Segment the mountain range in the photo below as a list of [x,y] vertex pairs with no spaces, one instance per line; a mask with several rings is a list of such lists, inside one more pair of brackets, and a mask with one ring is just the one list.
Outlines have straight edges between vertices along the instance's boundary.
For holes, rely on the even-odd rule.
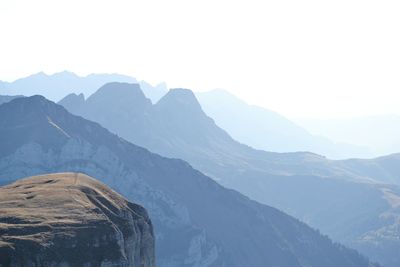
[[207,92],[197,92],[196,96],[204,112],[215,121],[218,126],[226,131],[236,140],[257,149],[261,149],[266,151],[283,152],[310,151],[327,157],[333,159],[339,159],[363,157],[369,157],[372,155],[366,145],[353,145],[353,142],[333,142],[329,139],[316,135],[311,134],[306,130],[294,122],[275,112],[258,106],[248,104],[225,90],[218,89]]
[[189,89],[172,89],[154,105],[147,99],[137,84],[110,83],[103,86],[86,100],[76,95],[70,95],[59,102],[71,112],[99,123],[125,139],[163,156],[186,160],[195,168],[227,187],[237,190],[255,200],[282,210],[319,229],[333,238],[361,251],[373,259],[382,263],[386,266],[399,266],[400,258],[397,252],[400,247],[400,242],[396,237],[399,233],[399,207],[400,191],[398,186],[400,170],[399,154],[370,160],[346,160],[336,161],[308,152],[286,153],[274,153],[257,150],[236,141],[226,132],[217,126],[213,120],[205,114],[195,96]]
[[[222,90],[193,94],[190,90],[180,89],[167,92],[164,84],[154,87],[142,81],[139,85],[120,82],[103,85],[108,81],[119,78],[109,77],[96,84],[102,86],[97,92],[94,83],[89,91],[67,89],[57,75],[45,75],[39,84],[43,89],[48,80],[53,80],[52,88],[42,92],[47,95],[52,91],[72,93],[59,102],[71,112],[98,122],[113,132],[132,142],[164,156],[183,159],[224,186],[235,189],[260,202],[280,209],[319,229],[331,237],[368,255],[374,260],[379,261],[387,266],[398,266],[400,259],[396,252],[399,248],[400,242],[395,238],[398,234],[399,158],[397,154],[366,160],[357,159],[345,160],[330,160],[317,154],[307,152],[285,153],[273,153],[257,150],[262,148],[278,151],[301,151],[313,149],[332,158],[342,158],[343,154],[356,155],[370,155],[363,146],[358,147],[339,144],[310,134],[302,128],[278,114],[268,110],[250,105]],[[32,94],[39,91],[29,86],[29,77],[21,79],[25,81]],[[10,97],[0,97],[0,102],[10,101]],[[22,94],[16,86],[11,93]],[[84,80],[96,74],[78,78]],[[66,71],[67,76],[77,76]],[[135,78],[130,78],[129,82],[136,82]],[[66,89],[57,91],[57,86]],[[0,82],[0,92],[4,92]]]
[[95,92],[98,88],[107,83],[116,81],[120,82],[139,83],[149,98],[156,102],[167,91],[167,87],[164,82],[154,86],[144,81],[140,81],[130,76],[118,74],[92,74],[85,76],[79,76],[72,72],[64,71],[49,75],[43,72],[38,73],[10,82],[0,81],[0,95],[22,95],[27,96],[38,95],[42,95],[51,100],[58,101],[67,94],[72,93],[82,94],[88,96]]
[[[330,266],[373,266],[368,260],[356,252],[333,242],[298,220],[274,208],[255,202],[233,190],[226,189],[182,160],[165,158],[133,144],[110,132],[98,124],[71,114],[61,106],[47,100],[42,95],[15,99],[0,106],[0,180],[4,185],[22,177],[55,172],[80,172],[97,178],[132,201],[141,204],[146,208],[153,223],[156,240],[156,261],[158,266]],[[177,91],[160,102],[160,112],[169,112],[168,108],[169,104],[191,105],[178,96],[181,92]],[[102,106],[103,110],[123,109],[133,98],[127,98],[114,103],[110,106]],[[143,111],[142,115],[146,116],[146,108],[152,107],[148,99],[142,103],[132,103],[131,108]],[[124,96],[123,92],[132,92],[135,98],[142,94],[140,90],[132,91],[130,85],[123,85],[119,97]],[[105,103],[94,98],[87,102],[97,106]],[[99,90],[107,93],[110,85],[112,89],[119,84],[110,84]],[[129,112],[124,118],[136,119]],[[194,138],[200,142],[205,140],[199,135]],[[190,114],[180,113],[183,118]]]
[[[215,120],[216,124],[227,132],[236,140],[257,149],[279,152],[309,151],[323,155],[333,159],[341,159],[353,157],[360,157],[365,158],[374,155],[366,145],[355,145],[351,142],[333,142],[326,138],[311,134],[306,130],[297,124],[275,112],[264,108],[248,104],[226,91],[220,89],[207,92],[198,92],[196,95],[205,113]],[[157,103],[159,99],[167,93],[167,86],[164,82],[154,86],[145,81],[141,81],[129,76],[117,74],[93,74],[83,77],[67,71],[51,74],[39,73],[10,82],[0,82],[0,95],[22,95],[29,96],[38,94],[54,101],[58,101],[68,94],[73,93],[87,98],[103,85],[109,82],[116,82],[139,83],[143,92],[153,103]]]

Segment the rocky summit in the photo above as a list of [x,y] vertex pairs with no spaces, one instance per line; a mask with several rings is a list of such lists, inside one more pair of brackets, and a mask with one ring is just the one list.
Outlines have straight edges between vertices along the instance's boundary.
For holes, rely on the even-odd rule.
[[24,266],[34,267],[39,266],[61,266],[65,267],[74,266],[108,266],[129,267],[133,266],[148,267],[155,267],[154,244],[154,238],[152,224],[144,208],[128,201],[105,185],[90,177],[83,174],[73,173],[57,173],[26,178],[0,188],[0,266],[11,266],[15,267]]

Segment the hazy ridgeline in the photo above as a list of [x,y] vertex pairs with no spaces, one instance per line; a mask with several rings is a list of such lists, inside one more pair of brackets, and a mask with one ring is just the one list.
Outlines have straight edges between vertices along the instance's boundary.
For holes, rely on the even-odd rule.
[[[335,244],[299,221],[275,209],[279,209],[318,229],[331,238],[357,250],[385,266],[398,266],[400,262],[399,220],[400,188],[400,156],[396,154],[369,160],[332,160],[327,158],[345,158],[348,155],[366,155],[371,152],[365,147],[334,143],[326,139],[313,136],[304,129],[276,113],[249,105],[221,90],[195,94],[185,89],[174,89],[167,92],[165,85],[154,87],[144,82],[133,84],[134,79],[116,75],[92,75],[82,78],[69,73],[62,73],[57,76],[35,75],[19,81],[25,88],[19,92],[17,85],[4,84],[5,92],[13,95],[42,93],[47,97],[57,100],[66,95],[59,103],[71,113],[86,118],[75,117],[59,106],[39,96],[13,100],[8,97],[0,97],[0,102],[10,102],[0,106],[0,156],[1,184],[23,177],[43,173],[64,171],[83,172],[99,179],[131,200],[143,205],[148,211],[155,227],[157,266],[369,266],[368,261],[357,253]],[[310,152],[278,153],[268,152],[254,148],[283,152],[306,151]],[[240,193],[222,187],[212,180],[226,187],[234,189]],[[241,193],[260,203],[250,200]],[[311,152],[330,156],[325,157]]]
[[[309,151],[335,159],[358,158],[367,158],[396,152],[398,131],[389,129],[395,129],[395,120],[379,120],[379,127],[374,127],[376,120],[364,125],[357,124],[345,127],[329,120],[326,124],[320,120],[298,120],[294,122],[273,111],[256,106],[250,105],[226,91],[219,89],[206,92],[195,93],[205,113],[216,121],[217,125],[228,132],[235,140],[258,149],[269,151],[281,152]],[[109,82],[118,82],[139,83],[144,94],[155,104],[167,91],[167,86],[163,83],[153,86],[144,81],[139,81],[132,77],[116,74],[92,74],[82,78],[71,72],[65,71],[51,75],[40,73],[19,79],[13,82],[0,82],[0,95],[18,95],[31,96],[37,94],[42,95],[53,101],[58,101],[70,93],[81,94],[87,98],[103,85]],[[368,131],[368,135],[362,134]]]

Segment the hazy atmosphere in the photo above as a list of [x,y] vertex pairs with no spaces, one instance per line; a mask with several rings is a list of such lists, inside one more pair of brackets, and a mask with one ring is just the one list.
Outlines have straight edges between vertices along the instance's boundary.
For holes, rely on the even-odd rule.
[[400,30],[400,3],[396,1],[363,1],[359,0],[315,1],[158,1],[102,1],[2,0],[0,4],[0,27],[2,39],[0,43],[0,80],[10,81],[41,71],[50,74],[66,70],[82,75],[93,73],[118,73],[125,74],[153,83],[166,82],[169,87],[185,87],[199,92],[219,88],[230,91],[248,102],[271,109],[291,118],[338,118],[380,114],[400,114],[400,80],[398,76],[400,69]]
[[400,4],[395,1],[151,1],[9,0],[0,3],[0,267],[102,267],[400,267],[400,51]]

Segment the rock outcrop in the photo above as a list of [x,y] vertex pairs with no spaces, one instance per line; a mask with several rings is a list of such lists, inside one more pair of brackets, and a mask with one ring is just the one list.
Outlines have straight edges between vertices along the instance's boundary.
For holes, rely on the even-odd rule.
[[58,173],[27,178],[0,188],[0,266],[11,266],[15,267],[24,266],[34,267],[41,266],[80,266],[151,267],[155,266],[154,245],[154,239],[152,225],[145,209],[128,201],[105,185],[92,178],[83,174],[73,173]]

